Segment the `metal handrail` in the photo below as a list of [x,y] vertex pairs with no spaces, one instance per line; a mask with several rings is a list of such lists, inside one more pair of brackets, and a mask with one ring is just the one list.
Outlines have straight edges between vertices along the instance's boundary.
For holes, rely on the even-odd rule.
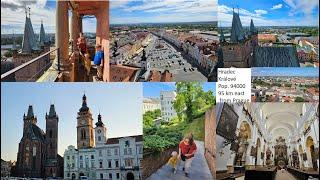
[[42,58],[55,51],[57,51],[58,57],[57,55],[58,61],[58,71],[60,71],[60,66],[59,51],[60,49],[58,48],[56,48],[52,50],[47,52],[46,53],[41,55],[41,56],[36,57],[36,58],[29,61],[5,73],[1,74],[1,80],[2,80],[12,74],[26,67]]

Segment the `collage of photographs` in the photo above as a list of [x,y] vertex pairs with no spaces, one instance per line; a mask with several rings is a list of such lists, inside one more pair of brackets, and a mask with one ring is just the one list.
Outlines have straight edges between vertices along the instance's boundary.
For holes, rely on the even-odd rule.
[[[54,179],[93,180],[99,179],[108,180],[319,180],[319,0],[1,0],[1,180],[50,180]],[[217,96],[220,68],[243,68],[251,71],[251,83],[249,77],[248,102],[221,102]]]

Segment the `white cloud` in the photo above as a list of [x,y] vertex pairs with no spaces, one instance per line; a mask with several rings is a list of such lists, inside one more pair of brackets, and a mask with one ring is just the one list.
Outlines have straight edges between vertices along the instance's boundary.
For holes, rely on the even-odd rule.
[[39,33],[40,29],[41,20],[43,20],[45,31],[51,33],[55,31],[55,10],[51,9],[45,9],[46,0],[29,1],[13,0],[1,0],[1,29],[2,29],[1,33],[5,34],[8,33],[12,33],[14,28],[15,33],[19,33],[19,34],[23,33],[25,21],[25,6],[30,7],[31,11],[31,19],[35,33]]
[[271,9],[272,10],[281,9],[283,5],[284,4],[276,4],[278,5],[274,5]]
[[319,0],[283,0],[291,9],[289,13],[289,15],[293,16],[294,15],[300,13],[302,13],[307,16],[311,16],[312,13],[316,8],[318,13],[319,9],[318,11],[319,5]]
[[[141,1],[136,1],[139,3],[129,5],[123,2],[121,6],[112,5],[113,2],[111,0],[111,10],[115,10],[115,9],[124,11],[124,14],[111,14],[111,23],[128,23],[157,22],[174,22],[207,21],[217,21],[217,0],[145,0]],[[131,15],[130,18],[124,15],[126,12]],[[144,14],[144,16],[134,14],[138,12],[140,14]]]
[[[295,18],[283,17],[279,17],[279,19],[268,19],[258,12],[253,13],[245,9],[239,9],[240,18],[243,25],[245,26],[249,26],[250,24],[251,19],[252,19],[255,25],[258,26],[284,26],[282,25],[291,26],[308,26],[312,25],[317,26],[318,24],[318,18],[311,18],[303,17]],[[225,5],[219,5],[218,8],[218,18],[219,26],[230,27],[232,22],[232,16],[233,8],[229,7]]]
[[263,15],[269,13],[265,10],[257,9],[259,10],[255,10],[255,13],[260,16],[261,15]]

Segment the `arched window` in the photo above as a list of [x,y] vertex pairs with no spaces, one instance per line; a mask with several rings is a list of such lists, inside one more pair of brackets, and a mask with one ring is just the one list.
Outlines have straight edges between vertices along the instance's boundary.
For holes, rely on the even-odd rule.
[[52,138],[52,130],[50,130],[49,133],[49,138]]
[[98,141],[101,141],[101,136],[98,136]]
[[86,134],[85,129],[81,129],[81,139],[86,139]]

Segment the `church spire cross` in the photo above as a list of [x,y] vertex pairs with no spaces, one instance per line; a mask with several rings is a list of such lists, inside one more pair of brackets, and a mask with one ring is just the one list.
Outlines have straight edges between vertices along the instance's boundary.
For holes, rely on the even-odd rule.
[[29,19],[31,16],[31,9],[32,8],[28,7],[29,11]]

